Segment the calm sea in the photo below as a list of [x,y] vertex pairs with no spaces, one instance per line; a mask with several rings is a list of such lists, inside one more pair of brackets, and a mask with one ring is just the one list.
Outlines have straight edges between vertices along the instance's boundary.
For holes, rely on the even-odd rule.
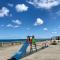
[[[22,42],[26,41],[26,39],[0,39],[0,42]],[[52,40],[50,39],[36,39],[37,42],[45,41],[48,40]]]

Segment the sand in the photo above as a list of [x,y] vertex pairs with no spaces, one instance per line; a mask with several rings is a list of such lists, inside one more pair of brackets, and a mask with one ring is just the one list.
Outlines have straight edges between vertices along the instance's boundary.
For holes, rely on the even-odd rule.
[[60,60],[60,44],[56,45],[50,45],[49,47],[42,50],[31,55],[21,59],[22,60]]
[[8,47],[4,48],[6,47],[2,48],[4,49],[0,48],[0,60],[6,60],[10,58],[12,56],[19,50],[22,45],[15,45],[13,46]]
[[[28,56],[21,59],[19,60],[60,60],[60,44],[56,45],[50,45],[49,47],[39,51],[33,54]],[[19,45],[16,45],[8,47],[5,48],[5,47],[1,49],[0,50],[0,60],[6,60],[13,56],[22,46],[23,44]],[[37,42],[37,49],[38,49],[42,47],[43,44],[44,46],[45,41],[44,43],[42,42]],[[28,53],[30,51],[28,46],[27,51]],[[49,40],[48,42],[48,46],[50,44]],[[34,48],[34,46],[32,47]],[[35,49],[33,49],[33,50],[34,50]]]
[[[0,47],[0,60],[6,60],[13,56],[22,46],[23,44],[19,45],[16,45],[8,47],[4,48],[6,47]],[[42,43],[40,42],[38,42],[37,45],[37,49],[41,48]],[[28,46],[27,51],[28,52],[30,52],[30,48]],[[33,44],[33,48],[35,48],[34,46]],[[32,49],[34,50],[36,49]]]

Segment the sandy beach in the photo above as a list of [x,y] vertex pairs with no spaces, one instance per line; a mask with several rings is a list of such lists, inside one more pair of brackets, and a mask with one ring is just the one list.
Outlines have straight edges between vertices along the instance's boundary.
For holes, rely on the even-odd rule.
[[21,59],[22,60],[60,60],[60,44],[56,45],[50,45],[49,47],[35,53],[31,55]]
[[13,45],[15,46],[5,47],[7,48],[3,47],[4,48],[0,47],[0,60],[6,60],[10,58],[12,56],[19,50],[22,45]]
[[[59,49],[60,45],[60,44],[56,45],[49,45],[49,47],[42,50],[38,51],[35,53],[25,57],[19,60],[60,60],[60,47]],[[22,46],[23,44],[19,45],[16,45],[4,48],[6,47],[3,48],[0,48],[0,60],[6,60],[13,56]],[[46,43],[44,42],[37,42],[37,49],[41,48],[43,43]],[[27,49],[27,52],[31,51],[30,50],[29,46]],[[33,45],[33,52],[35,50]],[[50,44],[49,40],[48,43],[49,44]]]
[[[13,56],[18,50],[19,52],[19,50],[22,46],[23,44],[19,45],[17,45],[5,47],[0,47],[0,60],[6,60]],[[42,42],[37,42],[37,49],[41,48],[42,46]],[[30,52],[30,48],[29,45],[26,51],[29,52]],[[33,51],[35,50],[34,47],[35,48],[33,44]]]

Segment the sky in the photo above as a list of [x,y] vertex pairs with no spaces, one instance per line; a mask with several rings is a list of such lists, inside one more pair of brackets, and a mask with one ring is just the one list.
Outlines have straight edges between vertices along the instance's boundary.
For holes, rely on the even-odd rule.
[[0,39],[23,39],[27,37],[28,35],[32,36],[33,34],[35,37],[36,38],[49,38],[53,36],[59,36],[60,34],[60,0],[0,0]]

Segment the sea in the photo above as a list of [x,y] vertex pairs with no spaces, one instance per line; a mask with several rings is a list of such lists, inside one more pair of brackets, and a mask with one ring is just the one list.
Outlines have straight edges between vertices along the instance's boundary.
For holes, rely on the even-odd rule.
[[[27,40],[25,39],[0,39],[0,42],[25,42]],[[51,40],[52,39],[36,39],[37,42],[39,42]]]

